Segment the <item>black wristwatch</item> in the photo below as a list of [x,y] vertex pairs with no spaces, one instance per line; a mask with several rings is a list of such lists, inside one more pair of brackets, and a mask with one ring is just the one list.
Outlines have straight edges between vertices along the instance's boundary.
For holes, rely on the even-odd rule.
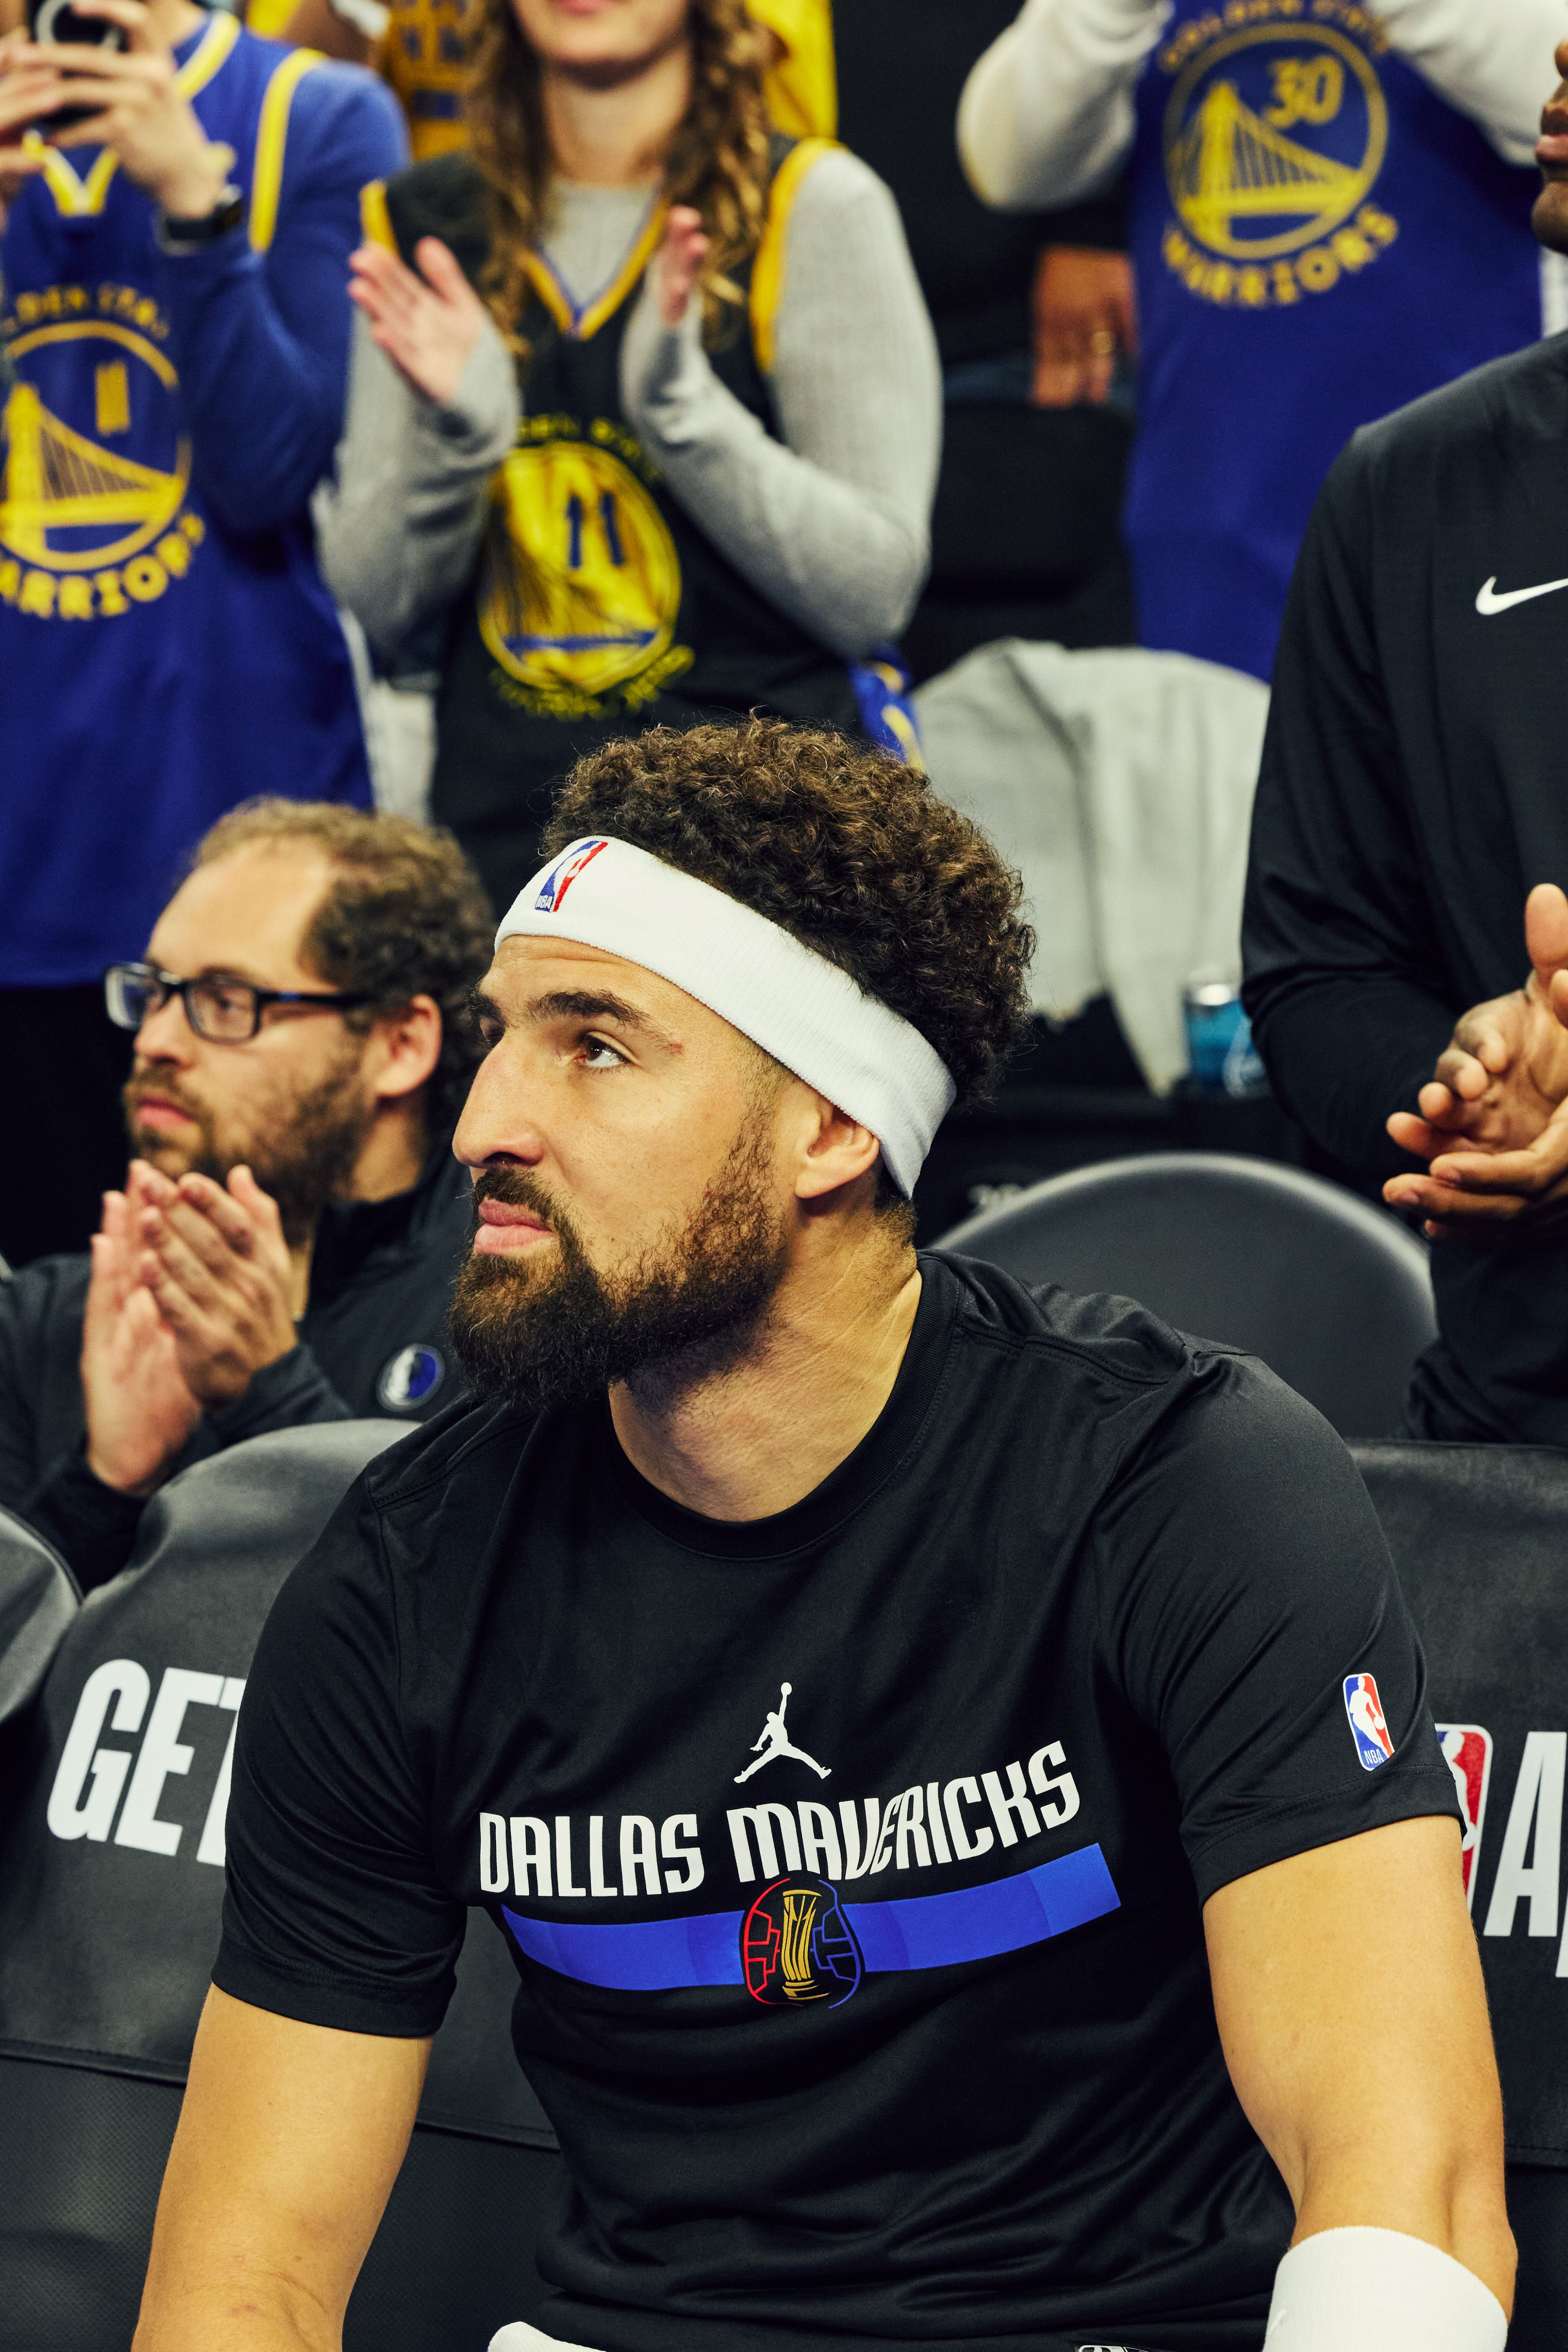
[[204,247],[219,240],[239,226],[245,215],[245,194],[231,184],[224,187],[211,211],[196,218],[182,218],[161,214],[158,225],[159,240],[164,247],[180,250]]

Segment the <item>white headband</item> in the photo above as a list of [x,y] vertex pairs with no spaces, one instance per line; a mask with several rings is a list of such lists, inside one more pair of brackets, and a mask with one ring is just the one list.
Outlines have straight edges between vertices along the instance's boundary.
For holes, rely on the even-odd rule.
[[513,936],[559,937],[611,952],[662,976],[710,1009],[877,1137],[889,1174],[908,1197],[939,1125],[956,1096],[952,1078],[931,1045],[911,1024],[778,925],[722,892],[617,839],[590,836],[576,841],[536,874],[521,891],[498,929],[496,945]]

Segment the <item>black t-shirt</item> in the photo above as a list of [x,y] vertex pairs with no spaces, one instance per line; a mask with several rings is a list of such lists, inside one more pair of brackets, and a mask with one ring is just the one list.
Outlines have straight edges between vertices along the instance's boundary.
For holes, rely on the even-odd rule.
[[[1300,550],[1279,643],[1255,813],[1243,937],[1247,1004],[1276,1094],[1339,1163],[1372,1178],[1415,1167],[1385,1134],[1388,1113],[1413,1109],[1460,1012],[1525,982],[1524,904],[1534,884],[1568,884],[1568,821],[1560,712],[1563,652],[1563,551],[1568,530],[1568,336],[1560,335],[1479,370],[1358,433],[1331,471]],[[1415,1433],[1438,1439],[1568,1444],[1568,1248],[1561,1235],[1437,1242],[1431,1263],[1442,1339],[1419,1363],[1412,1400]]]
[[1289,2203],[1230,2089],[1212,2013],[1199,1906],[1230,1879],[1390,1821],[1456,1809],[1425,1700],[1421,1659],[1369,1501],[1341,1444],[1312,1412],[1254,1360],[1175,1334],[1125,1300],[1031,1292],[984,1265],[927,1255],[917,1323],[892,1397],[862,1444],[800,1505],[758,1523],[710,1522],[661,1497],[623,1458],[604,1405],[522,1419],[493,1407],[457,1411],[374,1463],[281,1594],[261,1640],[241,1714],[228,1824],[229,1896],[216,1982],[239,2000],[331,2028],[416,2036],[441,2019],[467,1905],[488,1908],[519,1954],[515,2047],[560,2136],[574,2193],[541,2257],[552,2335],[612,2352],[929,2344],[1063,2352],[1090,2342],[1202,2352],[1258,2347]]

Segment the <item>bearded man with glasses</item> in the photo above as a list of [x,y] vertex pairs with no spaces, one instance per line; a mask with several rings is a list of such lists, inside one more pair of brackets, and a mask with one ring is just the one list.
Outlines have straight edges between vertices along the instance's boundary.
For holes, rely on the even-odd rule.
[[104,978],[108,1013],[136,1042],[124,1102],[132,1158],[123,1191],[110,1192],[89,1255],[37,1260],[0,1291],[0,1502],[32,1523],[67,1559],[85,1591],[112,1576],[130,1556],[144,1499],[187,1462],[265,1431],[370,1412],[418,1418],[450,1398],[446,1301],[469,1233],[468,1189],[450,1160],[449,1138],[477,1053],[461,1009],[489,955],[487,903],[454,843],[400,818],[274,800],[238,810],[212,829],[153,930],[145,961],[112,965]]

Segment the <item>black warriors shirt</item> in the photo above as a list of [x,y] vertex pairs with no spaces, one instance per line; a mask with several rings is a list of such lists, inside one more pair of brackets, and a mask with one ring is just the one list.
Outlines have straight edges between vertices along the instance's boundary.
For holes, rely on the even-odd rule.
[[1175,1334],[1125,1300],[1031,1293],[988,1266],[927,1255],[915,1329],[889,1402],[855,1454],[799,1505],[762,1522],[715,1523],[672,1505],[625,1462],[604,1404],[526,1416],[461,1408],[374,1463],[281,1594],[261,1640],[240,1718],[228,1827],[229,1891],[216,1984],[260,2008],[346,2031],[422,2036],[441,2020],[468,1906],[487,1908],[518,1958],[515,2044],[560,2137],[574,2188],[541,2257],[551,2333],[610,2352],[881,2345],[1215,2352],[1258,2347],[1290,2206],[1228,2083],[1212,2011],[1199,1906],[1226,1882],[1309,1848],[1455,1804],[1425,1701],[1420,1657],[1368,1499],[1341,1444],[1308,1407],[1253,1360]]

